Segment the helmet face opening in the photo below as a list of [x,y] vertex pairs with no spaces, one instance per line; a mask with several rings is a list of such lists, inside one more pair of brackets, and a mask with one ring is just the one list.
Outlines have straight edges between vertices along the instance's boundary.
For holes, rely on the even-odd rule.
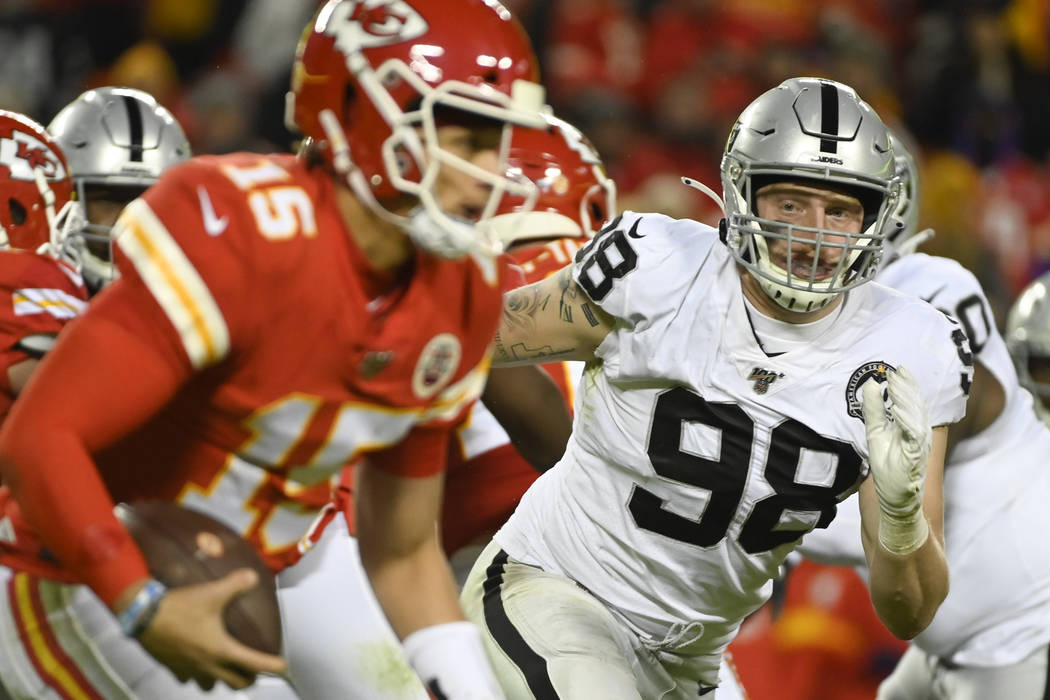
[[[500,4],[491,0],[466,0],[453,4],[436,0],[330,0],[306,29],[297,52],[287,114],[293,126],[316,142],[330,170],[383,219],[401,225],[421,248],[448,257],[458,257],[488,244],[474,233],[459,212],[447,210],[440,194],[441,172],[455,170],[475,179],[492,193],[480,210],[480,218],[492,215],[505,195],[535,198],[535,187],[527,181],[506,176],[505,160],[513,127],[543,128],[544,99],[534,55],[523,29]],[[464,127],[476,134],[476,144],[497,153],[498,160],[488,168],[442,147],[438,132],[448,126]],[[419,204],[419,211],[405,213],[405,195]]]
[[[739,264],[757,279],[763,290],[779,305],[789,310],[805,312],[822,308],[840,294],[872,278],[876,272],[896,201],[898,189],[886,127],[849,86],[813,78],[794,78],[760,96],[741,115],[730,136],[721,167],[726,212],[727,242]],[[792,183],[849,196],[859,202],[864,211],[859,231],[851,233],[758,216],[756,197],[762,188],[775,183]]]

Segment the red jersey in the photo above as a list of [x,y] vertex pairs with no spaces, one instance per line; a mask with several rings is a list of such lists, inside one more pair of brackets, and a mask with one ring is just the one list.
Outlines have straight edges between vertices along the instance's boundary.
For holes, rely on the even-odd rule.
[[[450,554],[481,536],[489,536],[510,517],[524,493],[540,474],[513,447],[507,434],[480,401],[473,408],[466,424],[457,431],[457,439],[451,442],[441,529],[443,545]],[[577,251],[587,243],[587,239],[566,238],[544,243],[534,243],[511,250],[510,255],[523,271],[526,284],[540,281],[569,264]],[[557,362],[542,365],[562,391],[571,412],[576,384],[583,362]]]
[[[121,278],[103,291],[73,330],[62,337],[48,365],[99,334],[126,339],[132,390],[118,392],[111,405],[81,406],[79,410],[130,414],[104,426],[113,436],[85,437],[111,500],[170,499],[211,514],[251,540],[274,570],[289,565],[300,556],[297,545],[331,494],[331,481],[341,468],[363,452],[389,451],[406,458],[381,460],[382,467],[403,476],[429,476],[444,468],[443,454],[398,451],[449,431],[481,392],[490,362],[488,352],[501,310],[501,268],[493,259],[474,256],[455,262],[416,252],[410,278],[396,280],[373,269],[352,239],[337,208],[334,184],[321,169],[310,170],[292,156],[236,155],[198,158],[170,170],[122,215],[115,233]],[[123,530],[90,535],[76,533],[109,511],[111,504],[94,492],[95,506],[62,513],[66,526],[50,525],[51,506],[41,494],[35,501],[35,524],[52,529],[48,543],[65,550],[60,558],[107,600],[145,573],[144,564]],[[158,407],[135,410],[136,397],[150,386],[171,386]],[[136,346],[164,358],[146,377],[134,376]],[[90,421],[69,410],[62,418],[88,436]],[[102,558],[117,558],[124,565],[119,574],[104,570]],[[52,479],[63,479],[62,464],[54,464]]]
[[87,303],[87,292],[81,277],[66,264],[46,255],[15,249],[0,250],[0,384],[5,389],[0,397],[0,422],[6,416],[14,399],[8,380],[8,369],[25,360],[37,357],[47,349],[67,322],[83,311]]
[[[0,397],[0,422],[6,417],[16,397],[9,383],[7,370],[23,361],[37,358],[49,348],[65,325],[83,311],[87,304],[88,294],[81,277],[68,265],[49,256],[16,249],[0,250],[0,383],[3,387]],[[25,524],[18,506],[11,497],[9,488],[3,485],[0,489],[0,562],[8,542],[20,542],[29,549],[39,549],[33,533]]]

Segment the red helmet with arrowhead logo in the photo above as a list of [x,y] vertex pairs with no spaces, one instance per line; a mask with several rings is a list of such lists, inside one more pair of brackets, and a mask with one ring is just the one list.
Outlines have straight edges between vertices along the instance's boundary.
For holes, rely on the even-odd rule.
[[0,246],[31,250],[51,241],[52,228],[57,225],[60,214],[68,209],[73,191],[72,181],[64,154],[42,126],[26,116],[10,111],[0,110],[0,224],[3,233]]
[[550,238],[592,238],[602,224],[616,214],[616,184],[607,177],[602,160],[590,140],[574,126],[556,117],[547,116],[548,128],[543,130],[517,130],[514,134],[508,156],[508,166],[536,184],[539,194],[532,209],[523,209],[521,199],[505,198],[496,216],[485,223],[506,247],[527,240]]
[[437,125],[447,122],[469,125],[482,122],[543,128],[544,90],[539,84],[537,63],[524,29],[497,0],[329,0],[304,31],[296,56],[286,114],[289,125],[314,141],[331,170],[346,181],[358,197],[389,220],[391,203],[403,203],[405,194],[418,198],[425,207],[441,211],[432,190],[438,166],[458,168],[492,185],[495,190],[529,194],[528,183],[515,183],[500,175],[486,174],[437,145]]

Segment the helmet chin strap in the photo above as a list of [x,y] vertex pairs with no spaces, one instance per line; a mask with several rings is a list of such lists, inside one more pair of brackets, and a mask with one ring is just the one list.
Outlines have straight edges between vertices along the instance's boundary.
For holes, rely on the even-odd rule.
[[682,176],[681,180],[683,184],[699,191],[711,198],[717,205],[722,213],[723,217],[726,216],[726,208],[723,200],[715,191],[703,183],[688,177]]

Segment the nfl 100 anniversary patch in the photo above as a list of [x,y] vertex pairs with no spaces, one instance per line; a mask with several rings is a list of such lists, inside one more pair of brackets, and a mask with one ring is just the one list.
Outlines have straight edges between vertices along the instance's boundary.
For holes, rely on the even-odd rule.
[[757,366],[752,369],[746,380],[754,382],[753,389],[756,393],[761,395],[767,393],[771,384],[777,380],[784,377],[784,373],[766,369]]

